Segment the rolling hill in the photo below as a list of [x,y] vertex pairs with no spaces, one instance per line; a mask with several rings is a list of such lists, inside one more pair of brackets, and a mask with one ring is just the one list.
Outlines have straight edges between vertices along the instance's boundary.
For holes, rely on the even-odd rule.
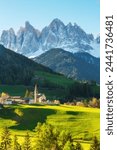
[[[20,144],[21,143],[27,130],[29,130],[31,137],[35,137],[34,129],[38,122],[44,123],[45,122],[50,124],[59,129],[60,131],[65,130],[71,132],[74,138],[78,138],[83,144],[84,150],[88,150],[90,146],[93,136],[97,136],[99,140],[100,134],[100,123],[99,125],[100,119],[100,110],[95,108],[89,108],[74,106],[62,105],[58,106],[44,105],[10,105],[12,106],[8,106],[0,111],[0,128],[1,130],[4,126],[8,126],[11,131],[13,135],[16,134],[20,140]],[[1,131],[0,129],[0,133],[1,135]]]
[[34,75],[35,71],[43,71],[51,73],[53,72],[52,70],[48,68],[38,64],[31,60],[27,58],[26,57],[16,53],[8,49],[7,49],[1,45],[0,46],[0,83],[3,84],[18,84],[29,85],[34,77]]

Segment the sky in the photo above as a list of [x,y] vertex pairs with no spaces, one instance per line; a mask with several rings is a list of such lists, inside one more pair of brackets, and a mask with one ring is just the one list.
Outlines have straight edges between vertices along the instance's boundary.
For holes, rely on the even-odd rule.
[[0,0],[0,31],[9,29],[11,26],[17,32],[20,27],[20,26],[24,26],[25,22],[25,21],[29,21],[33,26],[41,31],[43,27],[49,25],[51,21],[55,18],[57,18],[64,22],[64,24],[68,24],[69,22],[74,23],[76,23],[83,29],[88,33],[92,33],[96,36],[100,31],[100,4],[99,0]]

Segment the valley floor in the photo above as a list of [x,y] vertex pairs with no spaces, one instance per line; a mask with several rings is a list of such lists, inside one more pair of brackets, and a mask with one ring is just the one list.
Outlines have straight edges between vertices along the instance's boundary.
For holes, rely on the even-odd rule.
[[39,122],[43,123],[46,122],[50,124],[51,124],[61,130],[69,130],[72,134],[72,135],[80,140],[84,148],[84,150],[88,150],[90,146],[92,139],[92,137],[97,136],[99,140],[100,136],[100,109],[94,108],[89,108],[76,106],[62,105],[57,106],[53,105],[42,105],[36,104],[38,105],[10,105],[5,107],[5,109],[1,109],[0,112],[0,131],[1,133],[4,126],[8,126],[12,133],[18,135],[18,136],[21,142],[22,138],[25,134],[28,129],[30,133],[30,135],[34,136],[34,132],[33,130],[36,126],[38,121]]

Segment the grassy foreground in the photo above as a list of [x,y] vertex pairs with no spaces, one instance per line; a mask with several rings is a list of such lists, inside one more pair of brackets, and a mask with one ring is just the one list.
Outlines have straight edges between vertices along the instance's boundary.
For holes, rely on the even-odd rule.
[[0,110],[0,131],[1,133],[3,126],[8,126],[11,130],[12,133],[17,135],[20,137],[18,138],[23,137],[27,130],[29,130],[31,135],[35,134],[34,133],[33,130],[37,124],[37,122],[46,122],[51,124],[61,130],[68,130],[72,133],[74,137],[79,138],[84,148],[84,150],[88,150],[89,149],[92,138],[92,137],[96,135],[99,139],[100,135],[99,136],[100,128],[100,110],[95,108],[88,108],[75,106],[59,105],[61,106],[43,105],[11,105],[2,110]]

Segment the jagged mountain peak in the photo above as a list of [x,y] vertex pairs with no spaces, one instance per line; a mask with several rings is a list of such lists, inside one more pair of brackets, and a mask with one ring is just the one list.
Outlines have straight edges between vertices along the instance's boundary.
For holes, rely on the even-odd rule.
[[74,26],[75,28],[79,27],[76,22],[75,24],[74,22]]
[[3,33],[7,33],[8,35],[8,33],[13,34],[15,34],[15,32],[13,28],[9,28],[8,30],[3,30],[1,35],[1,37]]
[[38,36],[40,33],[40,31],[39,30],[34,28],[30,23],[31,22],[27,21],[26,20],[25,25],[24,27],[21,26],[19,30],[17,32],[18,35],[21,31],[22,32],[29,31],[33,33],[34,32],[36,32]]
[[29,23],[31,22],[27,21],[25,23],[25,30],[32,31],[33,33],[34,27]]
[[100,35],[101,34],[97,35],[96,40],[97,43],[100,44]]
[[48,27],[52,32],[56,32],[62,29],[64,29],[65,26],[63,22],[57,18],[53,20]]
[[13,28],[10,28],[9,31],[10,32],[14,34],[15,34],[15,32]]
[[67,27],[72,27],[72,23],[70,21],[67,25]]
[[[52,48],[62,48],[68,51],[73,53],[81,51],[87,52],[95,56],[99,57],[99,47],[98,45],[100,44],[99,39],[100,39],[98,36],[97,41],[92,34],[88,34],[79,26],[76,23],[72,24],[71,22],[66,25],[59,19],[57,18],[55,18],[49,25],[43,28],[41,32],[33,27],[27,20],[25,23],[25,27],[21,27],[17,33],[15,36],[15,34],[12,30],[10,31],[3,31],[0,42],[2,44],[6,47],[10,49],[14,50],[28,57],[35,57],[47,51]],[[96,52],[95,54],[95,50],[96,48]]]
[[31,25],[29,21],[25,21],[25,27],[27,27]]
[[64,24],[60,19],[56,18],[50,23],[50,26],[58,24],[58,25],[62,24],[60,25],[64,25]]

